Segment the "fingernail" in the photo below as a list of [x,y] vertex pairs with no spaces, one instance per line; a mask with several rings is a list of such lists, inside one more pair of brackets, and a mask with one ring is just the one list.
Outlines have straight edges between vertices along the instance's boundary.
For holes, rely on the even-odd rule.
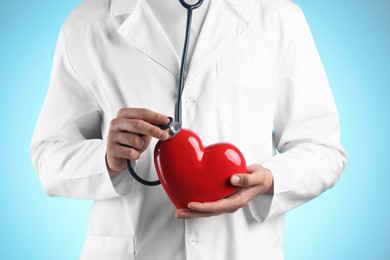
[[188,209],[193,210],[195,210],[201,206],[201,203],[197,202],[191,202],[187,205]]
[[232,176],[231,179],[231,183],[234,184],[239,184],[240,180],[240,177],[235,175],[236,176]]

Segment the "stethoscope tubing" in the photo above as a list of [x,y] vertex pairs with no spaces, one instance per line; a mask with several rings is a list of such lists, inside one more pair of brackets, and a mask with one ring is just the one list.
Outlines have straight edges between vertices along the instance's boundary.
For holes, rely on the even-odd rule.
[[181,123],[182,123],[182,95],[184,88],[184,79],[186,72],[187,60],[189,43],[191,30],[192,16],[192,11],[197,8],[201,6],[204,0],[200,0],[196,3],[191,5],[191,4],[186,3],[184,0],[180,0],[180,4],[181,3],[183,7],[187,9],[187,18],[186,27],[185,38],[182,56],[179,77],[179,82],[177,102],[176,106],[175,115],[175,121]]
[[[183,7],[187,9],[187,18],[186,27],[185,38],[182,56],[180,69],[179,76],[179,83],[177,100],[175,112],[175,122],[182,123],[182,94],[184,89],[184,85],[186,70],[188,50],[190,37],[192,18],[192,11],[197,8],[201,6],[204,0],[200,0],[194,4],[188,4],[183,0],[179,0]],[[144,185],[149,186],[156,186],[161,184],[160,180],[152,181],[148,181],[141,178],[135,171],[129,159],[126,160],[128,170],[134,179]],[[168,125],[161,127],[161,129],[168,129],[173,121],[172,119]]]

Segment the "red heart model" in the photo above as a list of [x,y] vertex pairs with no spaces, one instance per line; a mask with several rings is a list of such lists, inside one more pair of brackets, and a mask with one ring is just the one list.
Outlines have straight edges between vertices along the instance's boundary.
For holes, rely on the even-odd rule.
[[157,173],[161,183],[165,191],[177,209],[186,209],[189,202],[209,202],[218,200],[228,196],[240,189],[230,184],[230,178],[233,174],[246,173],[247,169],[244,157],[238,148],[228,143],[221,143],[203,147],[201,140],[194,132],[186,129],[182,129],[172,138],[165,141],[159,141],[156,145],[154,152],[154,162]]

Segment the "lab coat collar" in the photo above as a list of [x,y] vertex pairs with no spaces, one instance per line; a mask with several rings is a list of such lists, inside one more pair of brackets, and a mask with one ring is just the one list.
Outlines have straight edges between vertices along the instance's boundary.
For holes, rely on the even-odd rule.
[[110,10],[110,15],[113,16],[117,16],[125,14],[129,14],[140,4],[141,0],[113,0],[111,1]]
[[[131,13],[124,22],[119,27],[118,32],[128,43],[168,70],[175,75],[178,75],[178,69],[179,59],[161,25],[157,20],[152,11],[144,0],[135,0],[127,1],[127,4],[132,6],[124,7],[126,1],[122,0],[116,0],[115,9],[112,7],[111,12],[119,11],[122,15],[125,10]],[[113,0],[113,5],[115,1]]]
[[243,34],[249,25],[249,21],[234,8],[228,0],[211,0],[208,12],[197,42],[196,44],[186,80],[186,85],[190,84],[192,80],[196,78],[212,64],[221,55],[228,50],[231,45]]
[[[114,16],[129,13],[128,17],[119,27],[118,32],[126,41],[134,47],[165,68],[177,77],[179,73],[180,59],[173,48],[163,29],[144,0],[112,0],[110,14]],[[195,47],[191,63],[187,65],[188,70],[186,80],[186,86],[203,71],[220,55],[232,44],[239,38],[248,26],[249,22],[232,6],[228,0],[211,0],[208,12],[202,29]]]

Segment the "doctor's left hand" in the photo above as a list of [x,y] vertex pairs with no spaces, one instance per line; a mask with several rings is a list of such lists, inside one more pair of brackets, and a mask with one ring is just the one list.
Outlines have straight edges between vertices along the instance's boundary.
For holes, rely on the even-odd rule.
[[260,194],[273,194],[273,176],[271,172],[260,165],[256,164],[248,167],[248,174],[239,174],[233,175],[230,179],[231,184],[242,188],[239,191],[226,198],[213,202],[207,202],[203,203],[195,202],[188,203],[188,209],[178,209],[174,217],[187,219],[203,217],[207,217],[219,215],[227,213],[232,213],[245,206],[256,196]]

